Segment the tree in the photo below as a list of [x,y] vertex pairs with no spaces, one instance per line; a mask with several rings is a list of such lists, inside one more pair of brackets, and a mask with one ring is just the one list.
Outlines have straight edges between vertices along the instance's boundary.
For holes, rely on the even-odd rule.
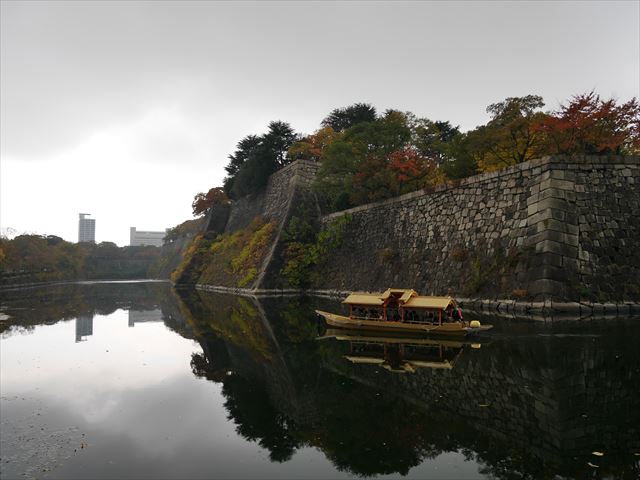
[[524,97],[511,97],[502,102],[492,104],[487,107],[487,111],[493,118],[485,125],[477,128],[467,134],[466,143],[469,152],[481,170],[487,172],[493,171],[520,163],[544,154],[544,138],[538,127],[547,115],[537,110],[544,105],[542,97],[535,95],[528,95]]
[[312,134],[299,140],[292,144],[288,151],[288,157],[294,160],[303,159],[318,162],[323,158],[325,149],[335,141],[341,138],[341,133],[335,131],[332,127],[327,126],[318,130]]
[[545,135],[548,152],[554,154],[635,154],[640,153],[640,105],[635,97],[626,103],[618,105],[614,99],[604,100],[592,91],[588,93],[573,96],[567,105],[560,105],[560,109],[545,118],[538,127],[538,131]]
[[249,135],[239,141],[236,147],[236,151],[232,154],[228,156],[229,162],[225,168],[227,174],[231,177],[235,176],[238,172],[240,168],[249,157],[252,152],[260,145],[261,139],[255,135]]
[[268,132],[260,136],[251,135],[246,137],[238,143],[236,152],[228,157],[230,161],[226,168],[228,175],[224,181],[224,190],[230,198],[238,198],[259,191],[265,186],[270,175],[290,162],[287,152],[292,143],[297,140],[297,136],[288,123],[279,121],[269,123]]
[[223,188],[221,187],[213,187],[205,194],[201,192],[195,195],[192,205],[193,213],[195,217],[203,215],[208,212],[210,208],[216,205],[229,203],[229,200]]
[[375,121],[377,117],[376,110],[372,105],[365,103],[356,103],[347,107],[334,109],[321,123],[323,127],[330,127],[337,132],[342,132],[360,123],[366,123]]
[[459,126],[453,126],[447,121],[433,121],[426,119],[417,120],[413,129],[413,143],[420,154],[425,158],[432,160],[439,167],[452,158],[451,153],[451,143],[460,136]]
[[472,176],[477,174],[479,170],[477,160],[470,149],[467,134],[460,134],[449,141],[446,146],[446,152],[447,158],[445,162],[441,164],[441,169],[447,178],[455,180]]
[[[389,197],[398,193],[400,189],[396,181],[396,173],[390,169],[390,155],[394,152],[404,150],[411,140],[411,131],[407,114],[394,110],[387,110],[383,116],[374,121],[357,123],[343,132],[342,137],[331,144],[325,149],[321,167],[316,180],[316,188],[331,199],[334,208],[344,208],[352,205]],[[349,199],[348,203],[344,200]]]

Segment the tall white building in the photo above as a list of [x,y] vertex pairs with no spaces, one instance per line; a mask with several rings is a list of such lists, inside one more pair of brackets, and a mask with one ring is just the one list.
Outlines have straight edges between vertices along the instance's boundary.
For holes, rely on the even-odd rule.
[[163,244],[163,240],[166,235],[166,231],[137,231],[135,227],[130,227],[130,246],[139,246],[148,245],[161,247]]
[[90,215],[86,213],[79,213],[79,225],[78,242],[95,242],[95,219],[84,218]]

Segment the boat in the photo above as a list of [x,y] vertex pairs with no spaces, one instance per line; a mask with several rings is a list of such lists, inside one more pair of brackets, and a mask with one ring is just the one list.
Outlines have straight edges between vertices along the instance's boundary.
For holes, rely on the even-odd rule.
[[459,336],[476,335],[491,329],[493,325],[483,325],[477,320],[466,321],[463,317],[462,312],[454,298],[450,296],[420,296],[414,289],[390,289],[380,293],[358,292],[351,293],[342,303],[348,306],[349,310],[348,316],[317,310],[317,314],[325,319],[326,323],[333,327],[348,329],[435,335]]

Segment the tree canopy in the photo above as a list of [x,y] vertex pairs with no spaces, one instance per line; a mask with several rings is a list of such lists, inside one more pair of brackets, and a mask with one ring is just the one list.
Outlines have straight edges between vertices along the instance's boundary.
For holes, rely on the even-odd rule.
[[375,121],[377,117],[376,110],[372,105],[365,103],[356,103],[347,107],[334,109],[321,123],[323,127],[330,127],[337,132],[341,132],[350,128],[359,123],[367,123]]
[[216,205],[229,203],[229,200],[223,188],[221,187],[213,187],[205,194],[201,192],[195,195],[192,205],[193,216],[201,216],[208,212],[210,208]]
[[603,100],[593,92],[574,96],[555,111],[543,112],[544,102],[540,95],[513,96],[489,105],[486,110],[490,117],[487,123],[467,132],[447,121],[416,117],[413,113],[389,109],[379,116],[375,107],[367,103],[357,103],[331,111],[323,120],[319,129],[309,135],[299,137],[286,122],[270,122],[267,133],[260,135],[249,135],[238,142],[235,153],[229,155],[224,190],[232,200],[262,190],[271,174],[294,160],[303,159],[321,163],[315,186],[327,199],[334,209],[341,209],[485,172],[491,172],[548,154],[636,154],[640,152],[640,105],[635,98],[625,103],[618,103],[615,99]]
[[225,168],[228,174],[224,181],[224,191],[231,198],[235,199],[261,190],[266,184],[270,175],[291,162],[287,154],[289,148],[298,137],[288,122],[274,121],[269,124],[267,133],[259,136],[251,135],[244,138],[237,144],[236,151],[229,156],[229,164]]

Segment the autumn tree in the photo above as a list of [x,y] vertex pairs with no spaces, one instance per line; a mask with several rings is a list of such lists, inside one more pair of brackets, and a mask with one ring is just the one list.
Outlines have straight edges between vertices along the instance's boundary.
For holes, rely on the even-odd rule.
[[536,95],[528,95],[524,97],[511,97],[502,102],[492,104],[487,107],[487,112],[491,114],[491,119],[487,124],[467,133],[465,142],[467,150],[477,164],[481,171],[489,172],[517,164],[542,155],[544,151],[544,137],[537,126],[547,117],[540,109],[545,105],[541,97]]
[[570,101],[548,116],[544,120],[538,127],[538,132],[544,134],[549,154],[640,154],[640,105],[635,97],[624,104],[618,104],[614,99],[604,100],[593,92],[573,96]]
[[411,141],[412,134],[407,114],[394,110],[387,110],[383,116],[372,122],[364,122],[358,123],[344,131],[342,137],[330,144],[325,151],[315,187],[331,199],[334,209],[345,208],[351,205],[372,201],[396,195],[402,189],[398,181],[406,182],[405,175],[412,169],[408,166],[404,167],[398,165],[399,172],[391,169],[391,153],[404,151]]
[[288,151],[288,158],[295,160],[303,159],[317,162],[322,159],[326,148],[335,141],[341,137],[341,133],[337,132],[332,128],[328,126],[315,131],[316,132],[301,139],[292,144]]
[[208,212],[210,208],[216,205],[229,203],[229,200],[223,188],[221,187],[213,187],[205,194],[201,192],[195,195],[192,205],[193,214],[195,217],[203,215]]

